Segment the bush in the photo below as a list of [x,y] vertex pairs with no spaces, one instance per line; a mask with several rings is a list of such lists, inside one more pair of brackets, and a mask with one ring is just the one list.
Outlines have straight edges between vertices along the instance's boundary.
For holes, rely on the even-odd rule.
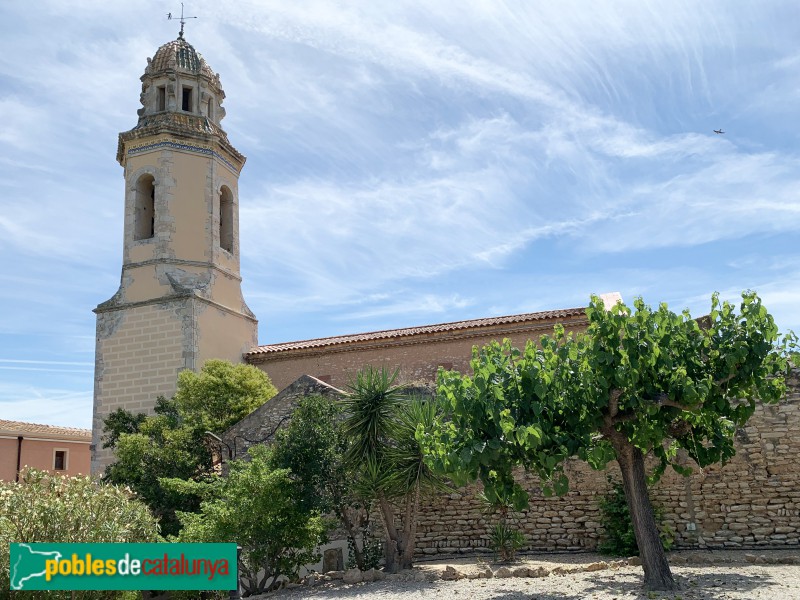
[[519,530],[519,521],[517,511],[522,505],[520,496],[503,490],[499,494],[495,488],[487,488],[477,496],[483,507],[484,514],[488,516],[497,515],[498,521],[489,530],[489,546],[493,553],[495,560],[502,562],[511,562],[515,560],[517,552],[527,545],[525,535]]
[[230,465],[230,475],[220,485],[217,498],[203,501],[199,513],[178,513],[183,526],[178,542],[235,542],[243,547],[239,566],[241,585],[248,596],[274,589],[280,576],[295,577],[300,566],[314,562],[320,558],[314,551],[321,541],[325,528],[321,518],[302,509],[296,501],[299,488],[287,469],[274,470],[269,467],[270,452],[266,447],[258,446],[250,449],[251,462],[233,461]]
[[101,484],[85,476],[71,477],[58,476],[34,469],[26,469],[21,472],[19,482],[0,482],[0,598],[63,598],[100,599],[125,598],[125,592],[76,592],[72,597],[70,592],[9,592],[9,544],[25,542],[77,543],[110,542],[161,542],[157,522],[143,503],[133,498],[129,490],[116,486]]
[[[604,530],[604,535],[598,546],[598,552],[614,556],[639,556],[639,551],[636,541],[632,522],[625,495],[623,484],[608,477],[610,487],[606,496],[600,499],[599,504],[601,513],[600,522]],[[654,513],[659,530],[660,539],[665,550],[669,550],[673,545],[674,533],[663,521],[663,508],[653,505]]]
[[490,529],[490,534],[489,545],[494,554],[495,560],[502,562],[512,562],[516,557],[516,553],[525,546],[526,542],[524,535],[518,530],[510,526],[505,522],[500,522]]
[[[374,532],[371,524],[362,528],[362,535],[359,546],[357,546],[358,542],[353,536],[348,536],[348,556],[346,564],[346,569],[358,568],[363,571],[375,568],[379,568],[383,560],[384,552],[384,545],[382,537]],[[357,562],[360,557],[361,563]]]

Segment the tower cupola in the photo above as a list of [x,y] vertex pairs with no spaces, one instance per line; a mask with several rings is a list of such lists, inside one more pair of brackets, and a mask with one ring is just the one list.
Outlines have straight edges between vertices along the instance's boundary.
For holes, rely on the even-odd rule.
[[212,124],[218,126],[225,114],[222,102],[225,96],[221,86],[219,75],[213,72],[207,63],[191,44],[181,36],[161,46],[148,62],[144,73],[141,78],[142,84],[141,102],[143,106],[138,112],[141,125],[154,115],[173,114],[203,116]]
[[[139,121],[133,129],[121,135],[120,143],[151,135],[157,131],[201,137],[212,136],[237,158],[242,158],[230,143],[220,124],[226,113],[223,103],[225,96],[218,73],[214,73],[202,55],[180,34],[178,38],[159,47],[152,58],[147,58],[147,65],[141,78],[142,86],[140,96],[141,107],[137,112]],[[119,153],[117,159],[122,163],[123,157]],[[122,153],[122,143],[118,149]]]

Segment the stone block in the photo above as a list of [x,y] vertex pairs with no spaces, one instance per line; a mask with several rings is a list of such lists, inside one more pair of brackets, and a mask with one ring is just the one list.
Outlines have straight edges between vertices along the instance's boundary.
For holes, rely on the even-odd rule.
[[361,583],[363,580],[363,574],[360,570],[356,568],[357,569],[350,569],[345,572],[342,578],[345,584],[352,584]]

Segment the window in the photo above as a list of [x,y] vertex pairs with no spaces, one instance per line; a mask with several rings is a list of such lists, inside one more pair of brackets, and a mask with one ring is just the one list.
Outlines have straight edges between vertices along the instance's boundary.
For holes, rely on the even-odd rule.
[[220,192],[219,213],[219,243],[220,247],[233,254],[233,195],[229,188],[223,186]]
[[137,182],[135,191],[134,222],[134,240],[142,240],[154,237],[155,197],[155,190],[154,177],[151,175],[143,175]]
[[67,450],[54,450],[54,462],[53,469],[58,471],[62,471],[67,469]]
[[183,87],[182,92],[182,110],[187,112],[191,112],[192,108],[192,88],[188,87]]
[[157,111],[166,111],[166,90],[165,86],[161,86],[157,88]]
[[207,115],[208,119],[212,119],[213,121],[213,98],[209,98],[207,104]]

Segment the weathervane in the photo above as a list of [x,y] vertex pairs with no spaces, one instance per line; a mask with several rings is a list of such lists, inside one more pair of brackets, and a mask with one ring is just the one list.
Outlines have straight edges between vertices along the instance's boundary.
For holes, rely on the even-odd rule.
[[[184,16],[184,4],[185,3],[181,2],[181,11],[180,22],[181,26],[179,34],[179,38],[183,40],[185,21],[186,19],[199,18],[195,16]],[[172,20],[175,18],[170,11],[167,15],[167,20]]]

